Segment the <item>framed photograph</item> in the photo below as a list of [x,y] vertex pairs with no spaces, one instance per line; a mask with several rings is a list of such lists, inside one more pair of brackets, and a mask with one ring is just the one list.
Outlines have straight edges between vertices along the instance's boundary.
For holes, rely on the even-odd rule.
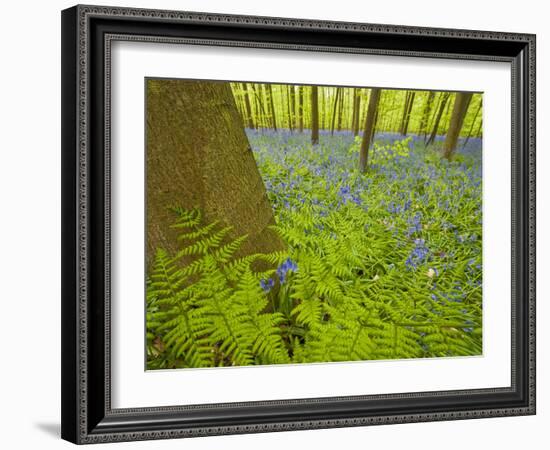
[[62,11],[62,437],[76,444],[535,414],[535,35],[91,6],[77,6]]

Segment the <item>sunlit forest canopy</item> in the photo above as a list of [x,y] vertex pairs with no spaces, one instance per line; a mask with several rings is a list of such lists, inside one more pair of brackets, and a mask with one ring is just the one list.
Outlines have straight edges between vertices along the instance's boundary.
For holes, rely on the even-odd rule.
[[[446,134],[449,128],[457,93],[442,91],[427,91],[396,89],[380,89],[380,96],[376,110],[374,128],[375,132],[387,132],[398,133],[402,135],[413,134],[425,137],[429,140]],[[302,85],[254,83],[230,83],[233,93],[245,126],[251,129],[284,129],[301,131],[312,128],[312,86]],[[372,89],[356,87],[316,86],[319,129],[334,132],[350,129],[356,135],[360,134],[363,128]],[[482,136],[482,93],[472,93],[459,135],[465,139]]]

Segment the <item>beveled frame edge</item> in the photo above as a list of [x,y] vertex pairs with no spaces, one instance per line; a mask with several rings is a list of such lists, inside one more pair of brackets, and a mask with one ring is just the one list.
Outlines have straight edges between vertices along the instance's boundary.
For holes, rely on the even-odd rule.
[[[457,419],[535,414],[535,35],[462,30],[290,19],[90,6],[79,5],[63,12],[62,123],[63,156],[62,161],[62,222],[63,226],[62,309],[63,344],[62,353],[62,436],[72,442],[87,443],[257,432]],[[89,126],[94,117],[89,117],[89,104],[88,67],[90,59],[88,23],[92,17],[116,17],[175,23],[242,25],[248,27],[274,27],[278,29],[312,29],[392,35],[456,38],[520,43],[524,47],[516,58],[508,58],[515,66],[511,73],[520,75],[513,81],[524,104],[515,105],[513,125],[518,128],[516,140],[520,156],[517,167],[520,183],[519,219],[524,212],[528,212],[518,225],[520,257],[525,253],[526,260],[519,276],[521,284],[528,288],[526,307],[527,336],[524,366],[528,385],[526,404],[518,407],[403,414],[311,420],[296,420],[273,423],[179,428],[166,427],[155,431],[139,428],[138,423],[125,432],[113,432],[108,423],[100,430],[90,426],[89,372],[90,293],[88,273],[90,246],[89,234],[93,212],[89,207],[90,174],[89,159],[90,145]],[[103,415],[116,421],[144,412],[182,411],[180,407],[166,408],[142,408],[138,410],[111,410],[107,382]],[[452,54],[408,51],[407,55],[457,58],[468,57]],[[105,360],[105,376],[109,379],[109,361]],[[108,187],[110,172],[106,170],[104,181]],[[105,126],[105,139],[108,147],[109,128]],[[105,236],[105,247],[110,247],[108,231]],[[105,320],[107,332],[109,321],[107,310]],[[109,197],[105,195],[105,205],[109,207]],[[107,279],[105,295],[109,297]],[[105,349],[108,356],[108,335]],[[384,55],[392,51],[381,50]],[[272,43],[265,48],[275,48]]]

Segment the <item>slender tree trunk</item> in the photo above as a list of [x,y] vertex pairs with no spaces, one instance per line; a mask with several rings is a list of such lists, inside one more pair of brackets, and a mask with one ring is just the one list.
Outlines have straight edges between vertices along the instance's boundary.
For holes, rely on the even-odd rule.
[[426,144],[426,145],[430,145],[434,143],[437,133],[439,126],[440,121],[442,116],[445,109],[446,104],[450,97],[450,93],[442,93],[441,103],[440,103],[438,111],[436,116],[434,122],[431,134]]
[[441,103],[446,94],[442,92],[440,93],[435,95],[434,104],[434,106],[430,115],[430,119],[428,121],[427,130],[426,128],[426,133],[424,136],[424,140],[425,144],[427,143],[429,130],[431,130],[435,121],[437,115],[440,109]]
[[354,106],[355,114],[355,118],[353,130],[354,136],[357,136],[359,133],[361,114],[360,115],[361,107],[361,98],[358,91],[355,100],[355,108]]
[[271,84],[268,84],[267,87],[268,100],[269,102],[271,114],[272,124],[273,129],[277,132],[277,127],[276,114],[274,105],[274,101],[272,88]]
[[312,144],[315,145],[319,143],[319,122],[318,99],[318,86],[311,86],[311,119],[312,127],[311,125],[312,130],[311,137]]
[[335,122],[337,109],[340,92],[340,88],[336,88],[336,92],[334,100],[334,101],[331,124],[331,135],[335,134],[334,133],[335,127]]
[[[446,106],[443,116],[442,120],[443,130],[448,130],[450,122],[451,114],[451,106],[454,105],[454,102],[449,101]],[[455,96],[456,98],[456,93]]]
[[482,130],[483,120],[480,120],[478,127],[474,136],[481,138],[483,133],[482,134]]
[[260,85],[257,85],[253,83],[251,84],[255,99],[257,116],[256,114],[258,124],[263,128],[267,128],[266,115],[261,95]]
[[344,91],[342,91],[339,99],[338,112],[337,131],[341,131],[342,127],[343,112],[344,96]]
[[410,119],[415,97],[416,96],[416,92],[411,92],[410,94],[408,107],[403,128],[402,133],[405,137],[406,134],[407,136]]
[[371,89],[369,98],[366,118],[360,150],[359,161],[359,169],[361,173],[365,173],[368,166],[368,153],[373,132],[375,125],[375,118],[380,96],[381,89],[377,88]]
[[[379,107],[377,107],[374,120],[374,124],[372,128],[369,144],[370,145],[372,145],[374,143],[374,139],[376,131],[377,130],[381,106],[380,102],[378,106]],[[374,157],[374,152],[373,155]]]
[[399,134],[404,135],[403,131],[405,128],[405,122],[407,119],[407,113],[409,110],[409,104],[411,96],[411,94],[408,90],[405,96],[405,103],[403,106],[403,112],[401,115],[401,124],[399,127]]
[[261,84],[261,100],[262,108],[264,112],[265,116],[265,121],[268,128],[272,128],[272,120],[270,114],[269,110],[268,112],[269,105],[267,92],[267,88],[266,84]]
[[304,122],[303,118],[304,110],[304,88],[303,86],[299,86],[299,96],[298,117],[298,121],[299,131],[303,133],[303,126]]
[[435,95],[436,92],[430,91],[427,98],[424,106],[421,120],[418,133],[419,135],[423,134],[425,137],[427,133],[428,118],[429,120],[430,113]]
[[469,140],[472,135],[472,132],[477,118],[481,110],[482,105],[482,101],[480,98],[480,101],[475,113],[470,127],[467,136],[463,145],[463,148],[465,148]]
[[244,95],[245,107],[246,107],[247,119],[248,128],[253,129],[255,128],[252,114],[252,110],[249,96],[248,91],[247,84],[242,82],[242,86]]
[[443,151],[443,155],[446,159],[451,160],[456,149],[459,136],[473,93],[459,92],[456,96],[451,117],[450,122],[445,141]]
[[397,99],[397,93],[398,92],[394,91],[392,93],[393,97],[391,107],[391,116],[389,120],[389,124],[388,129],[390,132],[394,132],[396,130],[395,123],[396,113],[398,110],[398,105],[396,105]]
[[289,86],[290,94],[291,115],[292,117],[292,127],[295,128],[296,120],[296,101],[295,88],[294,84]]
[[351,118],[351,130],[354,131],[355,129],[355,121],[357,117],[357,88],[354,88],[353,91],[353,112]]
[[[292,133],[293,131],[292,118],[291,111],[290,90],[290,86],[287,86],[287,89],[285,89],[286,93],[286,97],[287,115],[289,131]],[[284,94],[282,89],[281,94],[283,100],[284,98]]]
[[326,102],[327,102],[325,90],[321,85],[319,88],[320,105],[319,112],[319,126],[320,130],[321,130],[325,129],[325,125],[326,115],[325,116]]
[[284,249],[284,244],[269,227],[275,223],[271,207],[239,114],[229,83],[162,79],[149,79],[147,83],[146,133],[147,151],[146,197],[147,263],[149,268],[158,247],[174,255],[178,249],[177,233],[171,226],[176,218],[169,208],[175,205],[188,209],[200,207],[206,224],[218,220],[224,225],[234,227],[229,236],[235,238],[247,234],[248,238],[241,249],[242,255]]

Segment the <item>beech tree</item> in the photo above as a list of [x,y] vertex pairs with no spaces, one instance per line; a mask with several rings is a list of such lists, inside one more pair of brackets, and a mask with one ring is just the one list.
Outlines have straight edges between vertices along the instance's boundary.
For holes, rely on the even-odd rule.
[[425,145],[431,145],[435,140],[438,131],[441,118],[445,110],[445,107],[450,97],[450,93],[441,93],[441,100],[437,114],[435,118],[431,133]]
[[407,91],[403,114],[400,132],[404,137],[407,133],[410,121],[410,117],[414,101],[416,93],[413,91]]
[[370,92],[365,123],[359,155],[359,169],[361,173],[366,172],[368,165],[368,153],[374,131],[377,110],[380,97],[381,89],[377,88],[372,88]]
[[319,143],[319,122],[318,99],[318,86],[311,86],[311,113],[312,117],[311,122],[312,126],[311,139],[312,144],[314,145]]
[[298,122],[299,132],[303,132],[304,125],[303,127],[304,103],[304,88],[303,86],[299,86],[299,96],[298,117]]
[[456,149],[459,135],[472,97],[472,93],[462,92],[458,92],[456,95],[452,113],[443,149],[443,155],[447,160],[451,160]]
[[175,221],[169,207],[178,206],[188,209],[199,207],[207,223],[219,221],[224,225],[233,227],[231,233],[233,238],[249,235],[241,249],[242,254],[250,254],[258,252],[270,252],[283,249],[284,245],[276,233],[268,227],[275,223],[272,210],[237,108],[229,83],[221,82],[152,79],[147,81],[147,187],[147,253],[148,266],[158,248],[162,248],[173,254],[177,248],[176,231],[169,226]]
[[419,132],[423,134],[424,138],[425,138],[427,134],[428,122],[433,104],[435,93],[434,91],[430,91],[426,99],[423,110],[420,126]]
[[272,87],[269,83],[267,86],[267,92],[268,100],[270,107],[270,114],[273,128],[276,132],[277,128],[276,114],[275,112],[273,94]]
[[353,133],[355,137],[359,134],[360,120],[360,112],[361,104],[360,99],[361,101],[360,92],[358,88],[354,89],[354,95],[353,118]]
[[247,84],[246,83],[242,83],[242,87],[244,92],[244,100],[246,109],[247,119],[247,124],[250,129],[255,129],[254,125],[252,111],[249,93],[248,92]]

